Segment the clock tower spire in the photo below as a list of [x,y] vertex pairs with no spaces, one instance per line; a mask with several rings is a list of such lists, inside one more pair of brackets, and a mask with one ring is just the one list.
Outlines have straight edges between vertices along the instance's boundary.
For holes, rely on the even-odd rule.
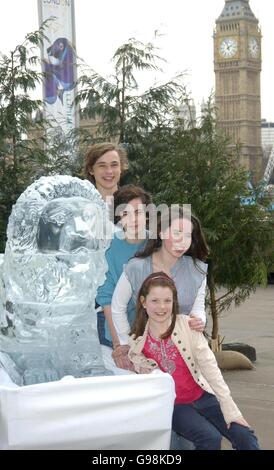
[[261,33],[258,21],[252,11],[248,0],[225,0],[225,4],[221,14],[216,21],[216,25],[214,33],[214,59],[215,81],[215,93],[218,125],[230,138],[233,145],[241,144],[241,162],[247,169],[251,170],[255,179],[259,177],[262,170],[261,125],[261,102],[260,83],[261,61]]

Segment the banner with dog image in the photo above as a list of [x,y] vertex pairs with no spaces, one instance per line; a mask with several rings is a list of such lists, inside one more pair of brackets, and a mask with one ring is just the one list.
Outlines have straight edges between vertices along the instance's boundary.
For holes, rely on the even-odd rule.
[[46,20],[51,19],[48,24],[45,33],[48,39],[44,43],[42,49],[42,56],[43,70],[45,74],[43,89],[43,94],[45,106],[45,117],[50,123],[52,127],[49,132],[52,136],[59,139],[68,135],[76,127],[77,115],[74,104],[74,100],[76,91],[76,63],[75,30],[74,0],[38,0],[39,21],[40,25]]

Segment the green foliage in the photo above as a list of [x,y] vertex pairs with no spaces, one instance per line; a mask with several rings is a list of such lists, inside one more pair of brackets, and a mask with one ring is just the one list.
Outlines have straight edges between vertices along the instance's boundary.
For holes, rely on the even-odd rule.
[[119,47],[112,58],[114,73],[107,79],[90,69],[84,72],[80,78],[78,84],[80,89],[76,102],[82,104],[82,116],[99,120],[98,138],[115,139],[130,146],[138,141],[139,137],[148,132],[161,123],[169,120],[176,102],[185,91],[182,82],[183,75],[181,73],[167,83],[152,86],[142,94],[138,94],[138,85],[136,74],[141,71],[148,71],[162,72],[159,63],[163,60],[156,53],[156,47],[151,43],[145,44],[133,38],[126,43]]

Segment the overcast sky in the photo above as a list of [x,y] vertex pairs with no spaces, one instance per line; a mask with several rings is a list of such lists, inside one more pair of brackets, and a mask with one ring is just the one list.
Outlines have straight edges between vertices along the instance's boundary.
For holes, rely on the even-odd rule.
[[[173,76],[176,72],[187,70],[188,74],[186,80],[189,90],[197,105],[207,98],[214,88],[213,55],[213,41],[212,37],[215,21],[222,11],[225,0],[75,0],[76,28],[76,43],[78,55],[82,57],[92,68],[105,75],[111,72],[110,59],[116,48],[129,38],[134,37],[142,41],[150,41],[153,37],[155,29],[159,31],[164,35],[156,42],[160,48],[160,53],[168,62],[165,68],[166,78]],[[263,37],[262,51],[263,57],[262,86],[262,117],[274,121],[274,5],[273,0],[250,0],[250,5],[255,15],[260,21]],[[0,28],[0,52],[7,52],[21,42],[25,34],[38,28],[37,0],[0,0],[1,11]],[[151,78],[151,82],[145,82],[153,84],[155,73]]]

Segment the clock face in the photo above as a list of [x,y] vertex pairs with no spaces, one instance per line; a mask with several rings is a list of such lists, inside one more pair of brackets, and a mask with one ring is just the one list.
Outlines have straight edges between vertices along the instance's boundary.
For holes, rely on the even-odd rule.
[[225,58],[230,58],[236,55],[237,49],[237,43],[236,39],[228,37],[223,39],[220,45],[219,51],[222,57],[223,56]]
[[259,57],[259,43],[257,39],[258,38],[253,37],[249,39],[248,46],[249,55],[253,58],[255,58]]

